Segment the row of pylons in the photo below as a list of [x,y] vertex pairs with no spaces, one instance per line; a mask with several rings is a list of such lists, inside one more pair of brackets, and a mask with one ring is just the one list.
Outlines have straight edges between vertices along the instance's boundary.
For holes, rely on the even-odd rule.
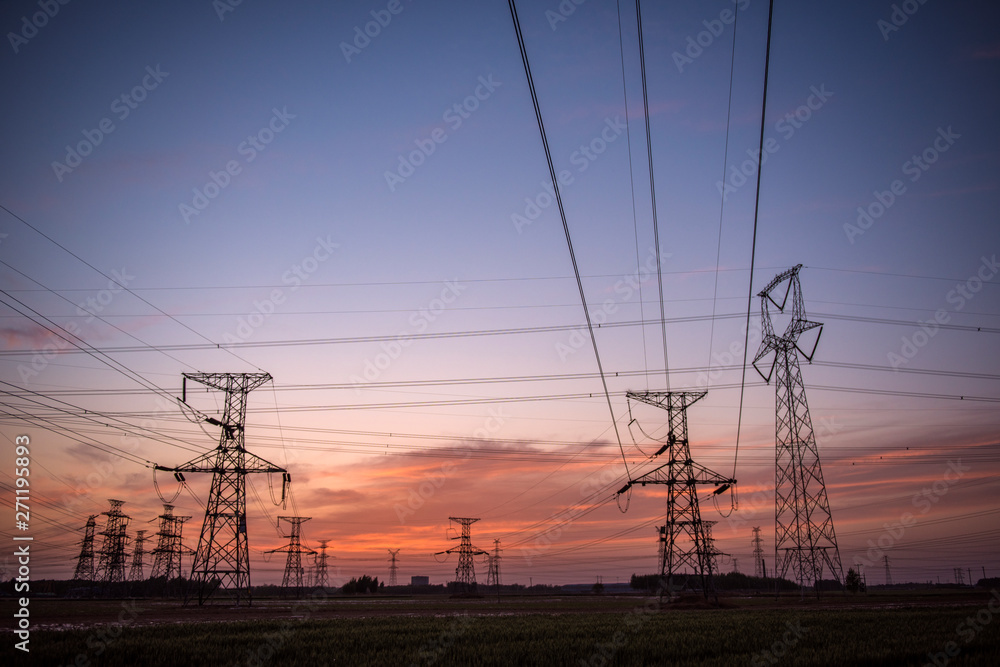
[[[776,378],[775,580],[791,572],[801,589],[818,584],[826,568],[839,583],[843,582],[841,562],[798,357],[811,361],[819,336],[808,354],[798,344],[803,333],[823,326],[806,318],[797,266],[775,277],[760,294],[763,340],[752,364],[767,382]],[[268,373],[185,373],[182,404],[186,406],[186,381],[190,379],[226,393],[222,419],[211,418],[190,407],[197,421],[220,427],[220,443],[215,450],[177,467],[154,466],[156,470],[170,471],[183,484],[183,473],[213,472],[212,484],[191,575],[201,604],[217,589],[229,587],[237,600],[251,602],[245,490],[246,474],[282,472],[282,502],[291,478],[286,470],[246,451],[244,429],[248,393],[272,379]],[[661,545],[661,597],[674,589],[674,576],[689,568],[694,571],[706,596],[713,593],[713,562],[717,554],[710,536],[711,523],[701,520],[697,485],[714,484],[714,496],[731,488],[737,481],[694,463],[688,442],[687,408],[706,395],[706,391],[629,392],[627,397],[668,411],[668,439],[653,457],[667,453],[667,462],[630,481],[618,493],[626,493],[633,485],[664,484],[668,491],[666,519],[658,538]],[[121,511],[124,501],[111,499],[104,531],[102,549],[94,551],[96,515],[89,517],[75,578],[115,585],[142,574],[143,534],[137,536],[131,570],[126,574],[129,517]],[[456,580],[461,588],[475,588],[474,556],[485,555],[491,560],[490,578],[499,584],[499,544],[494,555],[471,545],[471,525],[479,519],[450,517],[461,526],[460,544],[439,554],[458,553]],[[153,572],[169,577],[180,572],[181,528],[186,517],[174,517],[165,504]],[[301,588],[303,581],[302,554],[317,553],[301,546],[301,525],[308,517],[278,517],[291,523],[290,544],[271,551],[289,554],[282,583],[284,588]],[[768,303],[783,313],[791,294],[791,319],[782,336],[774,333]],[[770,356],[771,360],[767,374],[758,365]],[[784,295],[779,302],[775,298],[784,284]]]

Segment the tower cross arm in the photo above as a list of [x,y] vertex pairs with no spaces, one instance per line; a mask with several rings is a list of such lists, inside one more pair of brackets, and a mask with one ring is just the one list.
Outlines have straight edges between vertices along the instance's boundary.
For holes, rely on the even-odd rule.
[[240,473],[284,473],[288,470],[248,452],[243,452],[244,460],[242,467],[235,468],[224,466],[220,467],[218,459],[219,449],[209,452],[178,466],[171,467],[159,465],[154,465],[154,469],[167,472],[196,473],[219,472],[228,471]]
[[[183,373],[183,377],[222,391],[229,391],[237,389],[247,393],[271,380],[272,376],[268,373],[243,373],[239,374],[219,373]],[[235,388],[232,384],[234,378],[241,380],[240,385]]]
[[[633,479],[631,483],[640,485],[653,484],[713,484],[721,487],[736,484],[736,479],[725,477],[711,470],[692,461],[687,463],[695,474],[690,477],[677,478],[671,476],[671,467],[676,468],[676,461],[670,461]],[[674,470],[674,475],[678,471]]]
[[671,399],[680,400],[682,407],[687,407],[707,395],[707,390],[701,391],[677,391],[673,392],[651,391],[636,391],[628,390],[625,397],[635,400],[663,409],[667,409],[671,404]]

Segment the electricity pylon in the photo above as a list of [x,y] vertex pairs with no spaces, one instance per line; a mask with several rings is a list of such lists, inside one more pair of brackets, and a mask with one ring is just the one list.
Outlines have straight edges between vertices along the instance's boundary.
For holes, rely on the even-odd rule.
[[167,582],[181,576],[182,566],[182,556],[185,550],[182,539],[183,525],[192,516],[178,516],[173,514],[173,505],[164,504],[164,512],[159,516],[160,526],[156,534],[158,538],[157,545],[153,550],[154,561],[150,578],[164,577]]
[[128,581],[137,582],[143,580],[144,556],[145,554],[144,545],[146,538],[146,529],[137,530],[134,544],[130,568],[128,575]]
[[488,554],[489,564],[487,586],[494,585],[496,588],[498,603],[500,599],[500,558],[500,538],[494,539],[494,553]]
[[[767,383],[774,375],[776,391],[775,573],[777,582],[790,571],[802,590],[821,581],[825,566],[839,583],[843,583],[842,566],[816,440],[810,415],[798,357],[799,353],[810,362],[818,344],[823,324],[807,320],[798,273],[803,266],[799,264],[775,277],[760,293],[763,339],[752,364]],[[774,331],[768,304],[772,304],[783,314],[790,294],[792,298],[790,320],[783,334],[779,336]],[[803,333],[818,328],[817,336],[808,353],[798,344]],[[766,376],[757,364],[774,353]],[[784,282],[784,295],[779,304],[771,294]]]
[[627,397],[668,411],[668,439],[653,456],[658,456],[666,452],[668,459],[666,463],[628,482],[617,494],[625,493],[633,485],[662,484],[667,487],[667,505],[665,525],[661,527],[662,552],[660,563],[661,579],[665,582],[661,587],[661,598],[674,589],[674,577],[689,567],[700,580],[705,598],[714,593],[713,573],[715,552],[708,537],[708,529],[701,517],[697,487],[700,483],[715,485],[714,495],[721,494],[736,483],[735,479],[727,478],[694,462],[690,453],[686,409],[706,395],[707,391],[693,392],[675,391],[665,392],[649,391],[639,392],[627,391]]
[[884,555],[883,558],[885,570],[885,575],[886,587],[892,586],[892,580],[890,568],[890,563],[888,555]]
[[477,586],[474,568],[474,556],[487,554],[488,553],[473,546],[471,542],[471,524],[480,520],[479,518],[469,518],[449,517],[449,521],[461,524],[461,535],[451,538],[461,540],[459,546],[438,553],[435,555],[457,553],[459,557],[458,564],[456,568],[456,581],[460,593],[475,593]]
[[754,576],[759,579],[766,577],[766,566],[764,560],[763,542],[760,536],[761,527],[753,527],[752,531],[754,536],[752,543],[754,549],[753,553],[754,557]]
[[125,501],[113,499],[109,499],[110,509],[102,514],[108,518],[104,530],[99,533],[104,539],[99,554],[99,559],[97,571],[97,578],[104,586],[109,588],[120,584],[124,584],[126,580],[126,547],[128,543],[127,526],[131,517],[123,514],[121,510]]
[[291,526],[291,534],[283,536],[289,539],[289,543],[282,547],[265,552],[272,553],[283,552],[288,553],[282,583],[282,596],[292,587],[296,598],[300,596],[304,584],[303,579],[304,571],[301,558],[303,553],[316,555],[315,551],[307,547],[303,547],[301,543],[301,525],[312,517],[298,517],[278,516],[278,524],[283,520],[288,522]]
[[328,574],[328,556],[326,551],[329,540],[321,540],[319,543],[319,551],[314,555],[315,571],[315,577],[314,586],[321,588],[327,588],[330,584]]
[[286,470],[245,450],[245,418],[248,393],[273,378],[267,373],[185,373],[182,403],[186,404],[186,383],[189,379],[226,393],[222,420],[199,414],[200,420],[221,428],[219,445],[216,449],[177,467],[156,466],[156,469],[178,473],[213,473],[211,488],[193,565],[191,578],[201,604],[219,588],[231,587],[235,595],[237,607],[244,596],[251,605],[248,537],[246,515],[246,474],[283,472],[282,501],[289,478]]
[[90,515],[85,526],[84,538],[81,542],[81,550],[77,559],[77,563],[73,577],[74,580],[91,581],[95,580],[95,561],[94,543],[96,524],[96,519],[97,515]]
[[397,559],[400,549],[388,549],[390,562],[389,575],[389,579],[388,586],[397,586]]

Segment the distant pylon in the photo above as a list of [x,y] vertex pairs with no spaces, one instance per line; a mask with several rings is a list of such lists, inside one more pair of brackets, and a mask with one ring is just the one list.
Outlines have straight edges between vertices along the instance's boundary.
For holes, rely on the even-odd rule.
[[95,562],[94,541],[97,515],[90,515],[86,523],[84,537],[81,543],[81,548],[74,574],[73,579],[83,581],[93,581],[95,578]]
[[174,527],[173,504],[163,503],[163,514],[156,518],[160,519],[159,530],[154,534],[158,537],[156,547],[152,550],[153,558],[153,564],[151,572],[151,578],[165,577],[168,581],[172,575],[171,549]]
[[444,554],[459,553],[459,560],[456,569],[456,581],[460,592],[475,592],[477,587],[475,575],[473,558],[477,555],[484,555],[488,553],[473,546],[471,542],[471,524],[480,520],[479,518],[469,518],[449,517],[449,521],[461,524],[461,535],[453,538],[461,540],[459,547],[446,550],[438,553],[437,555]]
[[137,530],[133,549],[130,569],[128,575],[128,580],[134,582],[143,581],[144,557],[145,552],[144,548],[146,530]]
[[321,540],[319,543],[319,550],[314,556],[315,569],[314,586],[321,588],[327,588],[330,584],[328,574],[328,556],[326,552],[329,540]]
[[489,558],[489,569],[488,573],[487,586],[492,585],[496,587],[499,598],[500,578],[500,543],[500,539],[494,539],[494,553],[488,554]]
[[159,529],[156,534],[158,538],[157,545],[152,552],[154,561],[150,578],[164,577],[167,582],[182,575],[182,557],[185,549],[182,542],[183,523],[193,517],[187,516],[177,516],[173,514],[173,505],[164,504],[163,514],[158,517],[160,520]]
[[765,578],[766,567],[764,561],[763,541],[760,535],[761,527],[753,527],[752,531],[754,536],[752,543],[754,547],[754,574],[755,578]]
[[388,549],[390,556],[389,581],[388,586],[397,586],[397,559],[400,549]]
[[666,452],[668,462],[629,482],[617,494],[626,493],[632,485],[661,484],[667,487],[666,521],[660,532],[661,548],[660,573],[665,586],[660,589],[661,598],[665,595],[669,598],[675,586],[674,578],[688,568],[700,581],[705,598],[715,594],[713,576],[715,551],[709,538],[710,523],[702,521],[697,490],[698,484],[711,484],[717,487],[713,493],[717,495],[730,488],[737,481],[722,476],[694,462],[690,453],[686,409],[705,396],[707,391],[693,392],[675,391],[665,392],[649,391],[639,392],[627,391],[627,397],[668,411],[668,439],[653,456],[658,456]]
[[885,576],[886,586],[892,586],[892,580],[890,568],[890,563],[888,555],[884,555],[883,558],[885,570]]
[[303,547],[301,543],[301,525],[312,517],[296,517],[278,516],[278,523],[283,520],[291,524],[291,533],[285,537],[289,538],[289,544],[279,548],[267,551],[266,553],[272,553],[283,552],[287,553],[286,565],[282,582],[282,595],[292,589],[296,597],[300,596],[304,585],[303,578],[304,571],[301,559],[302,553],[315,554],[315,551],[307,547]]
[[181,473],[179,479],[183,481],[183,473],[213,473],[204,519],[192,568],[192,583],[201,605],[219,588],[229,588],[234,594],[238,606],[242,599],[252,603],[246,511],[246,475],[254,473],[283,473],[282,501],[289,478],[286,470],[248,452],[245,448],[245,417],[249,392],[272,379],[269,373],[184,373],[184,395],[181,402],[186,405],[186,383],[189,379],[226,393],[222,420],[200,415],[199,420],[221,428],[219,444],[216,449],[177,467],[156,466],[157,470]]
[[[815,585],[822,579],[825,566],[840,584],[844,581],[839,550],[798,357],[800,353],[807,361],[811,361],[819,341],[819,333],[808,354],[799,345],[800,336],[811,329],[823,327],[821,323],[809,321],[806,316],[799,277],[800,264],[778,275],[760,292],[763,339],[752,364],[767,383],[775,376],[776,400],[775,555],[774,575],[777,581],[790,573],[802,590]],[[768,302],[784,313],[790,293],[792,297],[790,320],[782,336],[774,333]],[[766,375],[757,364],[772,353],[775,354]],[[786,283],[783,296],[779,302],[771,295],[782,283]]]
[[129,539],[127,533],[128,522],[131,517],[123,514],[121,510],[125,501],[113,499],[109,499],[110,509],[102,514],[107,517],[105,529],[99,533],[104,539],[99,554],[99,561],[97,571],[97,579],[106,586],[114,586],[118,584],[123,584],[126,580],[126,549]]
[[964,585],[964,573],[961,567],[956,567],[958,568],[954,568],[955,581],[959,586]]
[[739,567],[739,563],[738,558],[734,557],[733,560],[733,569],[734,573],[739,574],[740,572]]

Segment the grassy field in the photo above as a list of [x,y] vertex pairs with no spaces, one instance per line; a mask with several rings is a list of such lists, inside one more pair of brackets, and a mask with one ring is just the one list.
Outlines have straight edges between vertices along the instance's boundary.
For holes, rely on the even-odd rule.
[[[1000,623],[988,606],[989,595],[932,600],[890,599],[853,605],[840,600],[729,600],[719,609],[701,609],[697,603],[661,610],[642,597],[511,599],[498,604],[480,600],[379,600],[257,601],[251,611],[228,608],[182,608],[177,603],[140,601],[37,601],[37,618],[58,616],[60,629],[33,629],[30,658],[13,649],[14,634],[4,632],[3,664],[64,665],[324,665],[734,665],[925,665],[936,655],[939,665],[1000,665]],[[1000,613],[1000,598],[992,606]]]

